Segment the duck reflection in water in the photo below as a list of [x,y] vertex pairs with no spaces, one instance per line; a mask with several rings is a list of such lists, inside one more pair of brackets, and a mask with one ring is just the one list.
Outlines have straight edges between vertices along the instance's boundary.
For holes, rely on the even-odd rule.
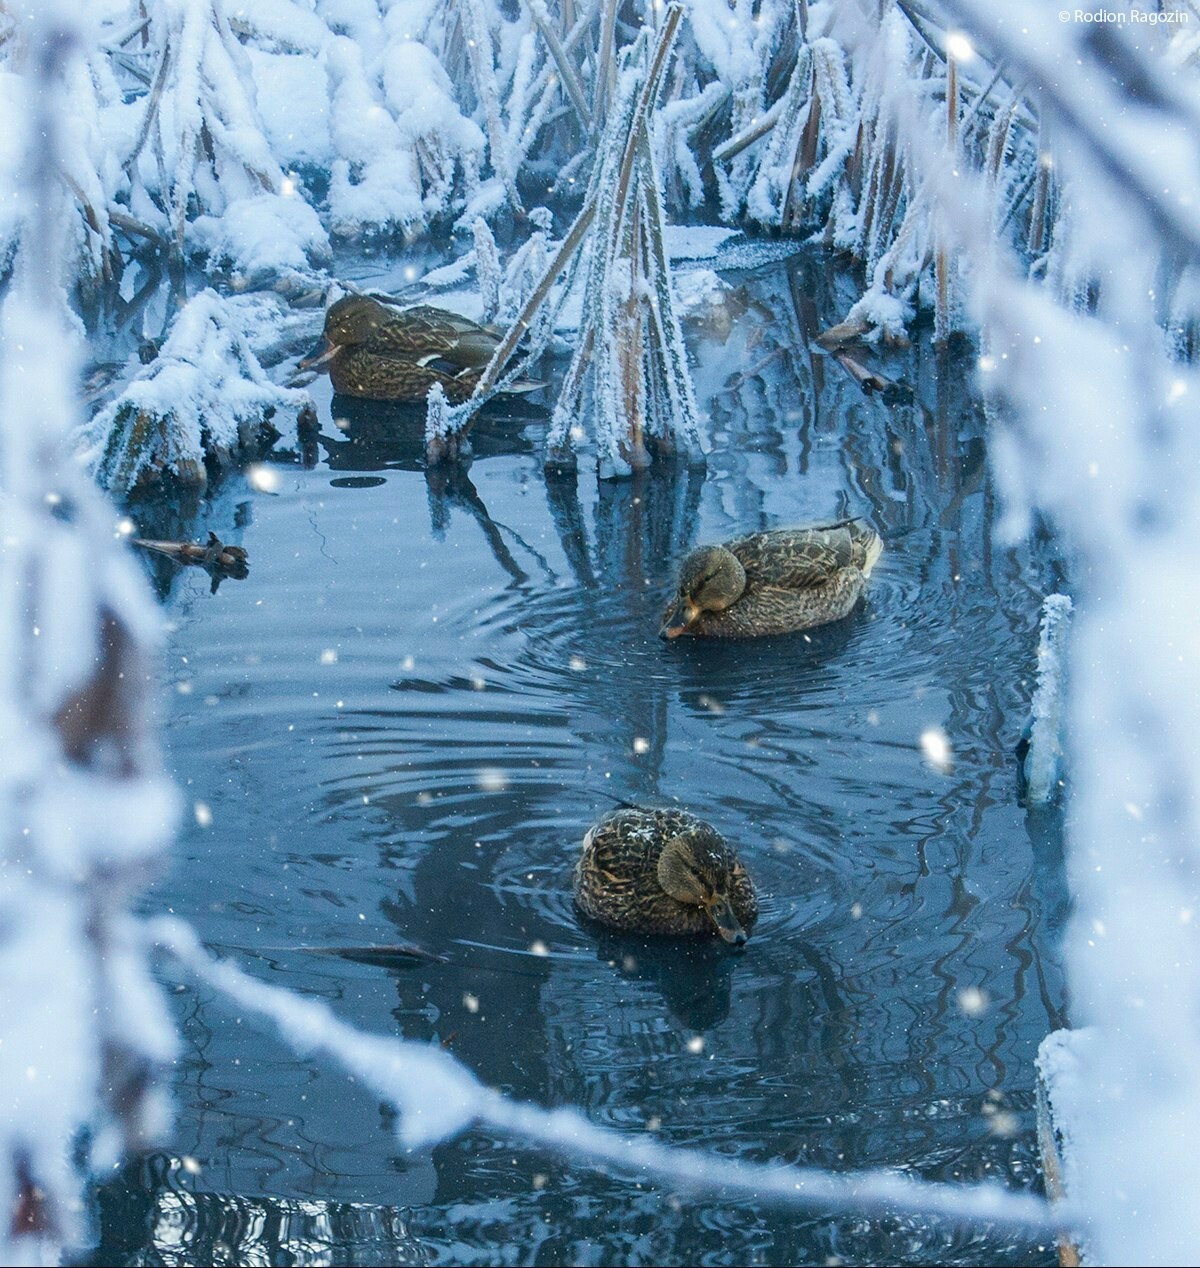
[[625,981],[650,984],[660,993],[672,1017],[685,1029],[700,1033],[715,1027],[728,1017],[731,1009],[733,976],[740,962],[721,942],[692,940],[670,943],[618,933],[586,918],[583,923],[597,935],[597,958],[617,971]]
[[[684,653],[671,656],[679,702],[695,716],[718,715],[729,710],[768,716],[790,707],[807,693],[821,690],[828,681],[828,666],[843,657],[851,643],[862,634],[864,624],[872,619],[870,609],[856,611],[844,620],[801,633],[750,641],[711,639],[687,639],[671,645]],[[781,683],[787,683],[787,691],[781,691]]]
[[[379,402],[335,394],[330,405],[335,435],[325,430],[318,437],[328,465],[333,470],[363,472],[391,469],[411,471],[425,469],[425,405],[400,402]],[[532,453],[536,445],[525,430],[529,424],[546,421],[549,412],[527,401],[494,400],[480,410],[470,434],[472,453],[477,457]]]
[[[380,402],[334,395],[331,408],[335,433],[321,432],[317,438],[330,471],[359,475],[390,470],[424,472],[428,490],[431,524],[436,537],[445,534],[453,507],[464,511],[478,523],[498,564],[516,582],[528,580],[504,540],[501,526],[494,522],[469,475],[469,464],[458,462],[427,466],[425,451],[425,406],[397,402]],[[479,459],[531,453],[535,446],[524,425],[545,417],[545,411],[524,401],[519,406],[510,401],[492,404],[481,411],[471,435],[473,455]]]

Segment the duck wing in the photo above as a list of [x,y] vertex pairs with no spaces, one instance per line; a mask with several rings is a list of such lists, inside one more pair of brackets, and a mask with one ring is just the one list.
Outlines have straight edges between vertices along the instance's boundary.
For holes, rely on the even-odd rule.
[[427,358],[435,358],[457,369],[484,367],[490,360],[502,337],[494,329],[485,327],[462,316],[433,306],[422,305],[403,310],[377,330],[372,339],[372,350],[382,355],[397,356],[422,363]]
[[856,567],[868,574],[882,546],[877,535],[863,520],[851,520],[828,526],[758,533],[730,543],[728,547],[743,565],[749,581],[786,590],[806,589],[824,583],[845,568]]

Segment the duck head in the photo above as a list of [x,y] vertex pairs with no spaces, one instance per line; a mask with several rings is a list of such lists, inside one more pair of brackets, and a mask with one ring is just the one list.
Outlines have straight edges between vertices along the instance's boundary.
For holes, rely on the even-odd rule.
[[701,826],[674,836],[664,847],[657,862],[657,878],[664,892],[680,903],[704,908],[721,938],[729,944],[740,947],[746,943],[748,935],[735,914],[730,899],[736,860],[722,838],[712,829]]
[[688,633],[704,612],[719,612],[728,608],[742,596],[746,585],[746,576],[743,566],[732,552],[721,546],[710,546],[697,549],[688,555],[681,566],[678,594],[666,612],[660,632],[662,639],[673,639]]
[[382,303],[367,296],[347,295],[337,301],[327,310],[322,338],[299,363],[299,369],[315,368],[325,365],[344,347],[367,343],[374,335],[393,315]]

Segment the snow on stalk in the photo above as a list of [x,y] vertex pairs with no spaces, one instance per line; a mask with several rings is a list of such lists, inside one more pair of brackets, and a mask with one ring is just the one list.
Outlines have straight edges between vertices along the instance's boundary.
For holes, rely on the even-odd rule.
[[643,257],[649,283],[644,296],[649,326],[647,361],[653,394],[648,412],[647,431],[661,452],[670,453],[679,441],[687,458],[695,465],[703,464],[698,408],[683,338],[676,312],[669,259],[665,244],[666,221],[648,131],[643,129],[638,140],[643,179],[639,188],[640,230],[644,236]]
[[618,73],[618,84],[598,150],[594,188],[597,210],[588,245],[581,334],[554,412],[547,443],[548,457],[561,467],[571,462],[571,429],[582,439],[581,417],[589,373],[592,380],[598,464],[601,476],[628,475],[632,469],[650,465],[642,435],[642,334],[638,301],[635,293],[634,219],[628,208],[633,169],[624,159],[638,125],[636,116],[645,68],[646,36],[626,56]]
[[[944,223],[945,213],[938,207],[934,212],[935,262],[935,279],[934,338],[935,346],[944,347],[949,340],[951,327],[950,271],[952,267],[947,240],[948,231]],[[946,93],[946,161],[953,167],[958,147],[957,128],[959,100],[956,58],[950,55],[947,62]]]
[[[500,285],[497,318],[503,325],[514,321],[532,294],[547,268],[549,261],[549,238],[553,223],[552,213],[546,207],[535,207],[528,212],[533,231],[528,239],[515,251],[505,267]],[[536,344],[544,344],[550,333],[549,324],[551,313],[548,306],[542,306],[531,330],[531,339]]]
[[155,609],[115,527],[115,514],[73,459],[66,438],[74,420],[78,354],[55,297],[61,284],[72,207],[61,179],[72,64],[79,56],[79,28],[71,4],[44,0],[26,26],[28,62],[22,111],[26,208],[12,290],[3,307],[3,359],[0,363],[0,498],[6,532],[0,554],[0,739],[5,758],[0,770],[0,976],[5,1007],[0,1072],[7,1096],[0,1136],[0,1260],[9,1263],[59,1262],[66,1247],[79,1244],[85,1174],[153,1141],[166,1123],[156,1072],[175,1054],[174,1031],[129,914],[134,899],[155,870],[175,819],[176,795],[163,776],[146,715],[147,656],[159,629]]
[[477,92],[484,113],[492,167],[502,183],[512,210],[520,215],[524,210],[516,181],[517,176],[507,134],[501,118],[500,96],[490,27],[483,0],[457,0],[459,14],[467,44]]
[[500,306],[501,274],[495,239],[486,221],[481,217],[476,217],[472,225],[476,265],[476,279],[480,293],[484,322],[495,321]]
[[652,49],[648,30],[623,54],[617,89],[597,151],[597,166],[589,196],[597,208],[588,246],[581,332],[559,396],[547,441],[547,462],[556,467],[573,465],[572,442],[582,438],[578,423],[586,397],[595,428],[600,477],[625,476],[651,462],[651,449],[662,457],[680,447],[692,461],[702,459],[694,394],[674,305],[665,246],[660,181],[650,140],[651,114],[681,16],[680,5],[669,7]]
[[1062,778],[1064,738],[1064,708],[1066,696],[1065,659],[1072,602],[1068,595],[1054,594],[1044,600],[1037,661],[1037,685],[1031,705],[1031,722],[1028,751],[1023,762],[1027,801],[1034,805],[1044,805],[1056,797]]

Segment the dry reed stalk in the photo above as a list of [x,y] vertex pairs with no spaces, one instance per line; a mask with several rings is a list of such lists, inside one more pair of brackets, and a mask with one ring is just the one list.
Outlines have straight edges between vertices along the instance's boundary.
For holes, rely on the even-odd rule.
[[994,184],[998,181],[1019,103],[1019,98],[1015,90],[1002,109],[998,111],[989,132],[985,171],[988,180]]
[[[589,327],[566,372],[560,391],[560,400],[577,402],[581,397],[585,375],[590,365],[595,345],[595,327]],[[548,469],[564,471],[575,469],[575,456],[567,445],[561,448],[552,447],[547,451],[545,465]]]
[[854,148],[846,163],[846,178],[853,200],[858,203],[862,193],[863,170],[865,165],[869,172],[874,159],[873,132],[870,121],[860,116],[857,127]]
[[795,197],[802,178],[815,164],[820,135],[821,101],[817,85],[816,69],[814,64],[808,114],[794,158],[780,219],[781,227],[786,230],[796,227],[799,222],[803,197]]
[[898,159],[897,147],[890,131],[885,149],[883,177],[885,186],[882,210],[876,218],[873,236],[869,242],[867,259],[868,267],[873,268],[886,249],[885,244],[889,237],[895,220],[904,184],[903,164]]
[[1000,61],[997,65],[991,78],[983,89],[977,96],[968,111],[966,111],[960,123],[960,134],[965,141],[977,118],[982,118],[981,112],[992,92],[1002,79],[1004,71],[1004,62]]
[[839,349],[831,353],[834,359],[862,391],[864,395],[879,394],[885,404],[893,405],[910,402],[912,398],[912,390],[900,383],[870,369],[844,350]]
[[[592,9],[568,27],[568,33],[559,40],[564,53],[569,59],[596,17],[596,10]],[[547,63],[542,66],[534,80],[530,94],[531,98],[540,99],[545,95],[550,77],[557,69]],[[576,77],[578,81],[578,71]]]
[[[867,244],[876,236],[881,203],[884,197],[884,185],[888,177],[883,170],[887,157],[887,144],[877,144],[878,129],[865,130],[860,124],[855,158],[859,159],[858,186],[851,179],[851,191],[859,207],[859,231],[857,237],[857,253],[861,259],[868,256]],[[861,170],[864,165],[866,170],[866,189],[862,188]],[[861,159],[861,152],[865,148],[868,153],[864,163]]]
[[158,111],[168,72],[172,51],[170,43],[165,41],[157,71],[151,89],[137,138],[132,150],[124,162],[123,167],[126,173],[130,172],[146,143]]
[[640,217],[635,210],[634,216],[625,216],[628,228],[624,245],[627,254],[621,257],[628,260],[628,292],[618,312],[620,335],[616,351],[620,378],[620,402],[625,434],[622,446],[622,456],[634,471],[650,466],[650,458],[645,446],[645,399],[643,309],[641,300],[644,278],[642,263]]
[[669,416],[674,420],[674,430],[684,437],[692,461],[698,466],[703,460],[699,442],[698,408],[695,401],[681,336],[674,317],[670,283],[670,265],[663,232],[666,219],[655,174],[648,129],[642,131],[639,141],[639,152],[645,174],[640,189],[641,221],[645,238],[645,256],[654,285],[647,298],[646,308],[651,334],[648,346],[648,361],[653,385],[658,393],[658,407],[650,418],[653,425],[651,439],[657,456],[665,456],[675,450],[673,430],[656,424]]
[[585,100],[582,87],[565,49],[549,18],[543,0],[527,0],[531,16],[542,35],[558,70],[559,76],[567,95],[575,109],[586,133],[592,131],[592,114]]
[[593,137],[597,136],[606,116],[612,89],[616,18],[620,0],[603,0],[603,19],[597,52],[597,69],[593,87],[592,116],[594,122]]
[[1029,254],[1036,259],[1042,254],[1045,246],[1046,214],[1051,183],[1052,161],[1046,142],[1046,127],[1044,121],[1039,131],[1037,157],[1029,228],[1028,245]]
[[1005,213],[996,230],[997,235],[1002,233],[1029,195],[1038,177],[1038,170],[1036,166],[1022,181],[1013,195]]
[[592,197],[579,213],[536,287],[509,329],[485,370],[473,394],[473,399],[486,398],[500,378],[506,365],[520,341],[530,328],[533,319],[560,274],[577,251],[595,215],[596,203]]
[[741,132],[713,149],[711,158],[718,163],[731,160],[773,130],[782,115],[786,101],[786,96],[782,96],[757,120]]

